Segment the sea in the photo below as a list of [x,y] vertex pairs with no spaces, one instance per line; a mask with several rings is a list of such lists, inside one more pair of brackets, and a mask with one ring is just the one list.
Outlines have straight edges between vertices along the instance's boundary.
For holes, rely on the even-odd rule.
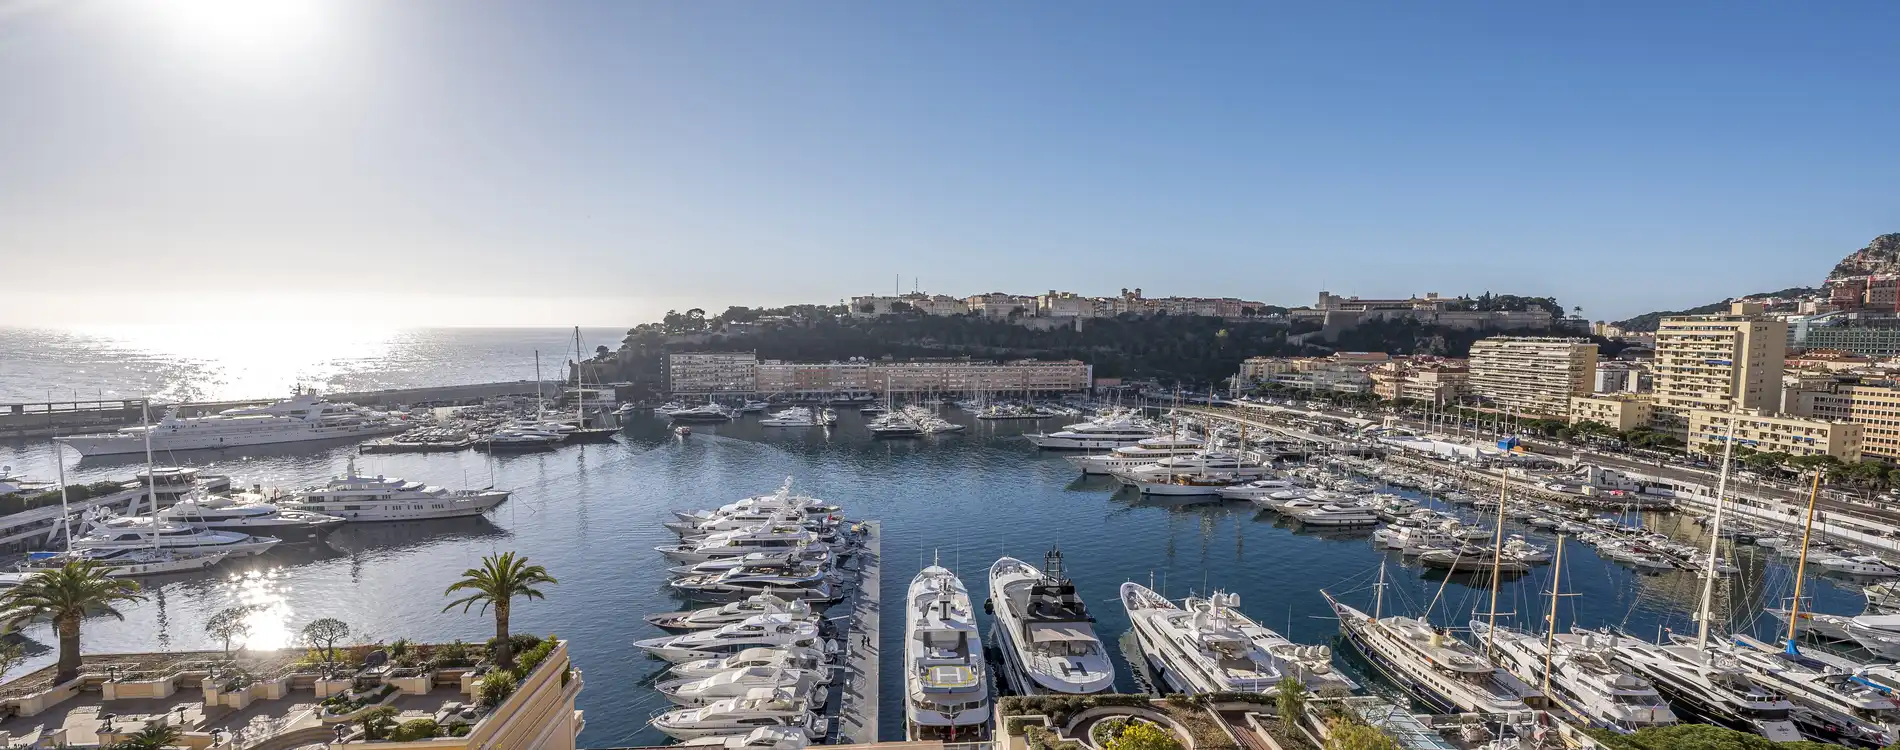
[[[1487,579],[1429,573],[1369,544],[1367,532],[1308,531],[1245,503],[1182,504],[1123,491],[1105,478],[1082,477],[1057,453],[1036,451],[1021,434],[1060,423],[984,422],[947,409],[968,430],[913,440],[875,440],[852,409],[834,429],[762,428],[754,415],[726,425],[699,425],[683,440],[658,419],[636,414],[615,442],[514,457],[472,453],[358,456],[353,445],[321,444],[161,456],[160,460],[231,475],[238,485],[305,486],[339,474],[353,456],[360,470],[459,488],[498,485],[515,495],[485,517],[450,521],[346,526],[321,545],[281,549],[201,575],[149,580],[149,599],[122,607],[124,621],[95,616],[83,626],[87,652],[217,648],[204,626],[211,613],[236,604],[253,605],[251,648],[295,647],[295,632],[312,619],[332,616],[350,623],[355,642],[482,640],[493,632],[487,617],[444,610],[443,590],[484,555],[514,550],[558,578],[545,599],[517,603],[514,629],[570,639],[575,665],[585,675],[583,747],[641,746],[665,742],[645,721],[666,704],[649,686],[667,664],[641,655],[630,642],[659,634],[642,616],[683,607],[666,589],[666,563],[654,548],[676,540],[662,525],[675,509],[710,508],[784,484],[842,505],[849,517],[882,521],[882,602],[899,607],[912,575],[934,561],[959,573],[976,598],[987,595],[987,568],[1005,554],[1036,564],[1057,548],[1117,662],[1119,690],[1140,691],[1140,660],[1116,593],[1121,583],[1134,580],[1175,598],[1218,590],[1239,595],[1242,611],[1300,642],[1333,645],[1338,665],[1374,691],[1395,695],[1343,646],[1321,590],[1368,610],[1383,570],[1386,613],[1424,614],[1451,628],[1497,611],[1500,623],[1541,631],[1549,604],[1551,566],[1500,584],[1494,609]],[[1638,574],[1572,541],[1565,554],[1556,627],[1612,627],[1647,638],[1692,633],[1701,581],[1691,573]],[[1792,589],[1791,565],[1764,549],[1743,544],[1726,552],[1744,571],[1718,585],[1715,610],[1722,625],[1771,637],[1777,624],[1760,609],[1779,605]],[[493,353],[484,359],[445,366],[441,379],[518,375],[520,355],[558,347],[570,331],[480,331],[470,329],[403,334],[437,358],[455,351]],[[392,343],[373,355],[328,357],[249,367],[343,383],[433,384],[415,355],[396,354]],[[880,733],[885,740],[902,739],[902,617],[882,617]],[[249,380],[239,355],[194,358],[148,349],[150,359],[201,368],[224,386],[177,374],[174,387],[224,388]],[[160,380],[117,380],[96,370],[106,345],[89,338],[83,363],[40,359],[41,372],[87,371],[102,388],[140,392]],[[49,442],[0,443],[0,462],[32,476],[52,478],[58,466]],[[1862,602],[1854,583],[1816,576],[1802,591],[1819,611],[1858,614]],[[68,478],[127,477],[142,466],[132,458],[75,459],[68,455]],[[31,669],[51,663],[56,640],[46,625],[32,625],[19,634]],[[1702,530],[1684,516],[1651,513],[1627,518],[1692,541]],[[1548,546],[1555,538],[1512,522],[1506,529]]]

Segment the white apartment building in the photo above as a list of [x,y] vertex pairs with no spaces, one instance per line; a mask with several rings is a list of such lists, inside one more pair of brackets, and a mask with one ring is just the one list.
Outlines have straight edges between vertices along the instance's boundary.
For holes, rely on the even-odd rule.
[[1787,349],[1786,322],[1764,318],[1759,303],[1734,303],[1729,314],[1663,318],[1656,333],[1653,373],[1656,428],[1685,435],[1690,428],[1690,412],[1697,410],[1722,412],[1736,407],[1771,414],[1780,409],[1782,377]]
[[1563,417],[1568,415],[1571,397],[1591,394],[1597,362],[1597,346],[1585,339],[1539,337],[1492,337],[1475,342],[1470,351],[1467,391],[1494,407],[1523,414]]

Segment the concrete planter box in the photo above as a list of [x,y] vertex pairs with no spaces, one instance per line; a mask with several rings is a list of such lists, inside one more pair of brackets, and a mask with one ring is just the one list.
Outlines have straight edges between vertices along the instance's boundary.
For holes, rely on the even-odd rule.
[[269,700],[278,700],[284,698],[291,689],[291,677],[286,675],[270,680],[264,681],[259,683],[263,690],[263,698]]
[[14,708],[20,716],[29,717],[34,716],[47,710],[53,706],[70,698],[77,694],[85,678],[80,677],[66,683],[54,686],[44,691],[13,700]]
[[385,679],[383,683],[396,687],[398,692],[402,694],[417,695],[429,693],[432,681],[430,675],[425,673],[419,675],[400,677],[392,677]]
[[104,700],[138,699],[160,699],[169,697],[177,691],[175,678],[153,680],[136,680],[108,681],[102,684],[102,695]]
[[352,680],[346,677],[326,679],[319,678],[314,681],[313,686],[316,697],[320,699],[346,692],[352,687]]

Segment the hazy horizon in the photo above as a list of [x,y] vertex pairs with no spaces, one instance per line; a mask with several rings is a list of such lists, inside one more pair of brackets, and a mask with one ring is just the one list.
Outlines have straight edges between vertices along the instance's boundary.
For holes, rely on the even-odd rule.
[[1900,225],[1900,190],[1887,172],[1900,146],[1886,34],[1900,19],[1893,3],[1765,4],[1422,5],[1392,1],[1297,7],[1217,2],[1184,8],[1136,3],[787,4],[241,0],[0,2],[0,84],[26,117],[0,118],[0,205],[9,293],[0,297],[0,325],[59,326],[240,320],[436,326],[638,325],[673,309],[824,303],[899,287],[961,296],[991,291],[1241,297],[1284,306],[1311,304],[1319,291],[1371,297],[1494,292],[1554,297],[1592,319],[1615,319],[1820,281],[1837,259]]

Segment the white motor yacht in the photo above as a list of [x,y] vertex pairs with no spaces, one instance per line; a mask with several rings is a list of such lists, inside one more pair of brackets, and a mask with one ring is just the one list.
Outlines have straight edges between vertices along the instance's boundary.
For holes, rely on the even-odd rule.
[[674,422],[691,423],[710,423],[731,421],[735,415],[735,411],[717,403],[710,402],[702,405],[680,409],[668,412],[666,416]]
[[806,601],[784,599],[769,593],[763,593],[740,600],[702,609],[655,614],[645,618],[647,622],[663,629],[681,631],[712,629],[739,622],[761,615],[784,614],[801,619],[810,619],[814,613]]
[[1379,520],[1373,508],[1369,506],[1347,502],[1345,503],[1326,503],[1297,509],[1288,514],[1304,525],[1332,527],[1361,527],[1378,525]]
[[1875,577],[1889,577],[1900,576],[1900,571],[1887,564],[1875,555],[1855,555],[1821,554],[1810,559],[1810,563],[1828,572],[1854,576]]
[[711,735],[680,742],[675,746],[699,750],[805,750],[811,743],[804,730],[786,727],[769,726],[759,728],[742,735]]
[[111,433],[56,438],[85,456],[140,453],[150,449],[154,451],[186,451],[350,438],[365,438],[405,431],[412,426],[398,416],[372,411],[353,404],[327,402],[313,393],[300,392],[289,399],[266,405],[228,409],[205,417],[178,417],[175,410],[152,425],[124,428]]
[[441,487],[379,475],[373,477],[357,475],[352,457],[343,476],[331,479],[324,485],[291,493],[288,499],[276,499],[279,504],[292,509],[340,517],[353,522],[409,521],[464,517],[481,515],[507,499],[511,493],[505,490],[449,490]]
[[908,741],[971,742],[985,738],[991,718],[987,669],[969,591],[952,571],[933,564],[916,575],[907,592],[905,652],[906,732]]
[[1322,591],[1339,618],[1342,633],[1385,677],[1436,712],[1493,714],[1528,710],[1525,697],[1539,697],[1536,691],[1490,661],[1481,653],[1420,618],[1378,615],[1380,607],[1376,604],[1371,615],[1343,603]]
[[722,557],[740,557],[755,553],[782,553],[798,548],[814,551],[830,549],[817,533],[795,525],[778,526],[757,526],[718,532],[702,538],[684,539],[679,544],[654,547],[672,562],[694,564]]
[[734,511],[729,514],[718,514],[709,518],[663,522],[663,526],[684,538],[704,537],[718,532],[769,525],[805,525],[808,520],[815,523],[825,521],[825,516],[808,517],[803,511],[783,508],[743,509]]
[[344,518],[327,514],[284,508],[264,500],[262,496],[248,493],[237,497],[192,493],[182,500],[156,514],[161,521],[180,523],[216,531],[227,531],[269,536],[289,542],[317,541],[346,522]]
[[1188,598],[1182,608],[1139,583],[1123,583],[1119,594],[1144,657],[1172,692],[1187,694],[1218,693],[1275,693],[1280,680],[1290,676],[1300,681],[1310,693],[1329,688],[1353,690],[1356,685],[1330,667],[1331,651],[1327,646],[1302,646],[1252,620],[1238,610],[1238,596],[1218,592],[1207,598]]
[[1169,457],[1195,454],[1204,450],[1205,444],[1199,438],[1158,436],[1139,440],[1136,444],[1119,447],[1105,454],[1070,456],[1066,460],[1085,474],[1109,474],[1117,471],[1136,468]]
[[792,407],[774,413],[759,420],[758,424],[767,427],[781,427],[804,428],[819,426],[823,423],[813,413],[813,409],[806,407]]
[[754,648],[822,648],[829,652],[834,646],[824,642],[816,623],[786,614],[756,615],[743,621],[715,629],[634,641],[634,646],[656,657],[675,663],[723,657]]
[[782,598],[827,602],[837,600],[841,595],[839,577],[830,565],[794,563],[770,562],[761,564],[744,565],[719,572],[685,576],[670,583],[670,587],[689,598],[714,601],[747,597],[762,593],[771,593]]
[[1262,478],[1235,485],[1220,488],[1216,493],[1224,499],[1253,501],[1264,498],[1272,499],[1275,494],[1303,489],[1290,480],[1279,478]]
[[677,706],[704,706],[719,700],[740,697],[762,688],[787,691],[793,696],[805,698],[815,706],[823,707],[828,692],[821,687],[829,682],[831,669],[806,670],[765,667],[747,667],[701,678],[683,678],[660,681],[654,685],[654,690]]
[[697,563],[668,567],[667,572],[675,578],[690,576],[717,574],[736,568],[751,566],[789,566],[794,567],[811,566],[830,567],[834,564],[831,549],[822,548],[799,548],[778,552],[757,552],[738,557],[728,557],[716,558]]
[[1748,670],[1751,678],[1762,686],[1786,696],[1794,703],[1821,712],[1845,714],[1849,720],[1831,722],[1834,726],[1815,726],[1796,712],[1796,725],[1812,739],[1839,744],[1886,747],[1900,740],[1900,703],[1883,687],[1854,679],[1866,666],[1824,652],[1808,653],[1783,645],[1772,645],[1746,635],[1736,634],[1725,643],[1711,645],[1711,650]]
[[775,494],[750,497],[729,503],[712,510],[674,511],[676,518],[681,521],[694,522],[751,511],[789,510],[811,515],[823,515],[836,513],[840,507],[815,497],[792,495],[790,489],[792,480],[788,478],[783,486]]
[[744,697],[723,699],[703,707],[679,709],[665,712],[650,719],[650,725],[671,737],[687,740],[713,736],[747,734],[763,727],[779,727],[803,733],[809,740],[823,739],[825,721],[812,713],[812,704],[785,691],[770,689],[759,689]]
[[1114,679],[1113,665],[1093,626],[1094,620],[1072,582],[1065,578],[1059,549],[1046,554],[1044,569],[1039,570],[1015,558],[1003,557],[991,566],[989,577],[989,606],[994,616],[991,637],[1004,658],[1004,677],[1013,693],[1022,695],[1045,694],[1089,694],[1112,690]]
[[1155,436],[1156,432],[1152,425],[1143,420],[1124,416],[1116,416],[1067,425],[1060,431],[1049,433],[1024,434],[1025,438],[1038,448],[1062,450],[1098,450],[1111,449],[1136,444],[1141,440]]
[[1205,451],[1195,454],[1167,457],[1146,465],[1113,473],[1118,477],[1132,477],[1146,479],[1164,478],[1171,475],[1192,474],[1218,474],[1231,477],[1238,481],[1249,481],[1267,476],[1274,472],[1271,467],[1243,459],[1235,454],[1215,451]]
[[675,663],[666,673],[670,678],[703,678],[717,674],[750,667],[815,670],[829,664],[831,659],[822,646],[787,646],[783,647],[753,647],[725,656]]
[[1546,637],[1501,627],[1492,630],[1485,621],[1474,620],[1470,625],[1473,644],[1491,644],[1499,664],[1526,684],[1549,685],[1548,699],[1580,725],[1626,734],[1646,728],[1677,724],[1679,720],[1653,685],[1615,661],[1613,652],[1593,634],[1563,634]]
[[212,531],[182,524],[159,521],[155,522],[149,517],[116,517],[97,513],[85,534],[74,537],[70,543],[70,548],[77,551],[107,551],[144,549],[196,553],[222,553],[231,557],[242,557],[263,554],[281,542],[276,538],[254,536],[237,532]]
[[143,548],[121,548],[117,549],[77,549],[64,552],[30,552],[19,568],[23,574],[61,567],[70,562],[87,561],[100,565],[110,577],[134,577],[200,571],[210,569],[229,557],[229,553],[221,551],[197,551],[185,549],[174,550]]

